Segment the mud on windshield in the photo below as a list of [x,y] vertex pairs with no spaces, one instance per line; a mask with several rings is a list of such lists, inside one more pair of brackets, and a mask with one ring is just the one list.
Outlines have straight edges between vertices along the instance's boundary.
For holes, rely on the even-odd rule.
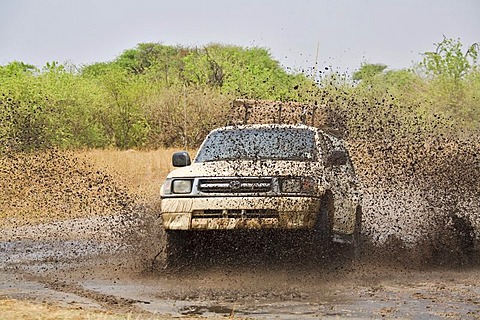
[[261,160],[265,159],[280,160],[314,161],[317,157],[315,145],[315,132],[307,129],[295,128],[243,128],[239,129],[229,129],[212,132],[207,138],[201,148],[195,160],[197,163],[213,161],[230,160]]

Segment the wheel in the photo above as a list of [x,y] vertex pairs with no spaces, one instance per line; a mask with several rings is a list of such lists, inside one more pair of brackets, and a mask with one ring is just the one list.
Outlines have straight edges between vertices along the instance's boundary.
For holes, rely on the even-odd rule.
[[165,245],[165,269],[169,269],[181,267],[185,264],[187,255],[187,249],[189,245],[189,239],[188,235],[185,231],[171,230],[166,230]]
[[351,253],[353,257],[354,260],[358,259],[361,253],[362,245],[362,208],[359,204],[356,209],[356,213],[355,228],[352,238],[351,247]]
[[330,247],[332,240],[332,223],[334,207],[333,206],[333,197],[331,193],[326,193],[321,200],[321,204],[320,211],[318,215],[315,223],[314,230],[315,240],[319,242],[322,246],[326,247]]

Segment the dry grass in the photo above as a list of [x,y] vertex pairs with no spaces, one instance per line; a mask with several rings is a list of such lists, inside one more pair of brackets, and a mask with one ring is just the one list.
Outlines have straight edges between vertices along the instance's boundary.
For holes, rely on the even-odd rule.
[[168,173],[173,168],[171,165],[171,155],[177,149],[161,149],[152,151],[143,151],[129,150],[125,151],[113,150],[88,150],[75,153],[80,158],[85,159],[93,164],[93,166],[107,173],[112,176],[123,185],[127,187],[129,193],[143,199],[149,201],[158,197],[161,184]]
[[171,169],[171,156],[175,149],[161,149],[152,151],[86,150],[88,151],[62,152],[50,151],[31,154],[14,154],[0,159],[0,223],[5,227],[14,227],[27,224],[48,222],[97,215],[114,215],[127,211],[134,202],[152,205],[158,202],[161,183]]
[[32,320],[84,320],[138,320],[150,320],[161,320],[172,319],[173,317],[131,313],[123,314],[105,311],[91,310],[85,310],[77,308],[60,307],[58,306],[46,303],[37,303],[26,301],[9,299],[1,300],[0,298],[0,320],[15,320],[19,319]]

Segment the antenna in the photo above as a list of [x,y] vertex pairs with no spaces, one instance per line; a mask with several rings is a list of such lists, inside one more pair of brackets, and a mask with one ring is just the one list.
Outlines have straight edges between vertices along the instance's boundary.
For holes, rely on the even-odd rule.
[[187,150],[188,145],[187,136],[187,97],[185,85],[184,83],[183,88],[183,98],[184,116],[184,131],[184,150]]
[[318,61],[319,51],[319,47],[320,43],[318,39],[317,44],[315,60],[315,64],[313,70],[314,68],[314,80],[317,80],[318,76]]

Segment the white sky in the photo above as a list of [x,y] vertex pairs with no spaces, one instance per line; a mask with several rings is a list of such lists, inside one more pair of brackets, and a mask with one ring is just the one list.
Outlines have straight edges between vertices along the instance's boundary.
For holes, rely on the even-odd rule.
[[0,0],[0,65],[16,60],[41,66],[50,61],[69,62],[79,65],[112,60],[124,50],[131,48],[141,42],[158,42],[168,45],[201,46],[213,42],[251,47],[256,46],[268,48],[276,60],[280,61],[283,66],[299,70],[313,67],[316,59],[317,43],[319,48],[318,61],[320,67],[333,66],[334,70],[351,72],[363,62],[387,64],[391,69],[407,68],[421,59],[420,53],[434,49],[433,44],[442,40],[443,35],[452,38],[460,38],[464,46],[480,41],[480,0],[241,0],[172,0],[168,1],[158,0]]

